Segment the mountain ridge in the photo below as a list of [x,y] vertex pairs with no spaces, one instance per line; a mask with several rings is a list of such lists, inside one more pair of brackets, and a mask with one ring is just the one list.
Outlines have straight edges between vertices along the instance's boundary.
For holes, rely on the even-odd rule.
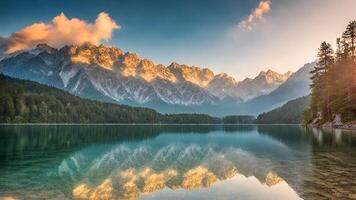
[[[292,75],[282,84],[276,89],[270,93],[266,95],[262,95],[252,99],[242,104],[239,107],[242,114],[247,113],[251,114],[256,115],[260,113],[268,111],[283,105],[290,100],[309,95],[310,93],[310,86],[311,82],[310,77],[310,71],[312,71],[316,65],[315,61],[304,65],[297,71]],[[244,107],[252,109],[244,109]]]
[[[173,62],[167,66],[156,64],[148,59],[141,59],[136,53],[124,52],[119,48],[87,43],[80,46],[68,45],[59,49],[53,48],[45,44],[40,44],[28,51],[21,52],[0,60],[0,72],[16,78],[31,80],[66,90],[73,94],[97,100],[121,103],[137,106],[143,106],[156,109],[160,112],[201,112],[207,113],[209,107],[218,109],[222,104],[223,107],[234,106],[241,103],[272,92],[289,78],[292,73],[279,74],[271,70],[263,71],[253,79],[248,79],[247,83],[238,82],[231,76],[225,73],[216,74],[208,68],[201,68]],[[172,106],[178,109],[177,111],[171,108]]]
[[254,79],[248,78],[246,78],[242,81],[238,83],[237,88],[237,92],[240,93],[244,94],[245,97],[244,100],[249,100],[259,96],[268,94],[274,90],[288,79],[293,73],[289,71],[284,74],[280,74],[269,69],[269,70],[265,71],[261,71]]

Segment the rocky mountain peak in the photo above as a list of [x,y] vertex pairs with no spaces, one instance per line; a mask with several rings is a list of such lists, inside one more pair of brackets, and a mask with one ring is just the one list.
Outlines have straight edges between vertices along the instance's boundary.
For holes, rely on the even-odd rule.
[[116,66],[119,70],[123,76],[128,77],[130,76],[135,77],[137,73],[137,67],[141,60],[137,54],[128,52],[123,55],[124,56],[119,57],[117,62],[116,65]]
[[270,69],[266,71],[261,71],[254,79],[248,78],[244,79],[243,81],[239,82],[236,90],[241,96],[243,99],[248,100],[258,96],[267,94],[274,90],[287,80],[291,75],[293,73],[289,72],[288,72],[284,74],[280,74]]
[[124,65],[128,67],[135,67],[139,64],[141,60],[139,56],[135,53],[128,52],[126,53],[121,57],[120,57],[118,61],[122,63]]
[[49,52],[50,52],[54,50],[56,50],[45,43],[41,43],[35,46],[37,47],[34,48],[39,49],[45,50]]
[[220,74],[215,75],[214,80],[218,80],[226,82],[228,84],[232,85],[236,85],[237,83],[235,79],[231,76],[227,75],[229,74],[224,73],[220,73]]
[[156,65],[152,61],[147,59],[144,59],[139,63],[138,67],[137,72],[138,70],[138,76],[147,81],[148,82],[150,82],[158,78],[170,81],[171,82],[176,82],[177,79],[176,78],[173,73],[172,73],[163,65],[162,64]]
[[33,55],[37,55],[43,52],[45,52],[49,54],[53,53],[57,50],[56,49],[51,47],[48,45],[44,43],[43,43],[36,45],[34,48],[29,51],[28,52]]
[[71,61],[74,63],[79,63],[91,65],[92,64],[96,64],[106,69],[112,69],[115,63],[119,56],[120,56],[124,53],[120,49],[113,47],[107,47],[103,45],[98,46],[88,43],[86,43],[80,46],[70,46],[68,51],[69,51]]
[[213,94],[217,96],[221,99],[223,99],[227,97],[237,98],[238,96],[234,91],[236,87],[237,83],[234,78],[225,73],[221,73],[214,76],[213,80],[210,81],[208,87],[207,87],[209,91]]
[[289,77],[294,73],[291,71],[287,71],[284,75],[283,73],[284,77],[290,78]]
[[288,72],[284,74],[280,74],[270,69],[266,70],[268,71],[261,71],[257,77],[253,80],[258,80],[266,82],[268,84],[273,84],[281,82],[284,82],[287,78],[288,80],[289,76],[293,73],[289,72]]
[[264,77],[269,76],[273,77],[271,76],[276,76],[281,75],[276,72],[270,69],[266,70],[268,71],[261,71],[258,75],[257,77],[262,77],[263,76]]
[[190,82],[197,85],[201,87],[206,87],[209,83],[214,77],[214,73],[209,69],[205,68],[200,68],[195,66],[181,65],[175,62],[172,62],[168,67],[168,68],[177,78],[177,79]]

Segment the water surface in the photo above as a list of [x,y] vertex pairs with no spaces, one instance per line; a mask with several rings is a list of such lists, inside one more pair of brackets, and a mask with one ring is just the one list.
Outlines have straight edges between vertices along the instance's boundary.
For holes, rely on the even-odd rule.
[[306,129],[300,126],[246,125],[241,126],[203,125],[66,125],[57,126],[35,125],[29,126],[4,125],[0,127],[0,197],[11,197],[17,199],[272,199],[356,199],[356,134],[339,130],[329,130]]

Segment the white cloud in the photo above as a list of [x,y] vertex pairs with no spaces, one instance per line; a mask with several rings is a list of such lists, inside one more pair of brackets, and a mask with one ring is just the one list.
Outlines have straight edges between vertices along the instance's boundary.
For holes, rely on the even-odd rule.
[[[343,0],[343,3],[333,0],[317,0],[313,1],[307,0],[295,1],[277,0],[273,0],[273,13],[269,16],[267,22],[259,25],[259,31],[245,32],[240,30],[240,32],[233,32],[229,30],[228,34],[229,42],[227,45],[229,49],[222,52],[232,52],[228,55],[224,55],[224,60],[220,62],[227,66],[225,71],[235,73],[240,77],[254,77],[261,70],[265,70],[267,65],[273,70],[280,72],[285,72],[289,70],[294,71],[298,70],[304,64],[315,60],[317,52],[321,42],[326,41],[335,45],[336,38],[341,36],[347,25],[350,20],[356,19],[356,14],[355,10],[356,0]],[[239,37],[231,38],[232,33]]]
[[271,1],[269,0],[263,0],[259,3],[258,7],[255,8],[247,18],[239,23],[238,27],[245,30],[251,31],[256,24],[256,23],[262,19],[263,19],[263,15],[271,10]]
[[110,39],[113,31],[121,27],[113,20],[110,17],[107,13],[103,12],[98,15],[98,16],[94,23],[87,23],[86,21],[76,18],[69,19],[62,13],[54,18],[48,24],[44,23],[35,23],[24,28],[12,34],[9,37],[0,39],[0,46],[4,49],[6,53],[10,53],[31,48],[40,43],[46,43],[54,47],[60,47],[71,44],[78,45],[89,42],[95,44],[99,44],[102,40],[106,40]]

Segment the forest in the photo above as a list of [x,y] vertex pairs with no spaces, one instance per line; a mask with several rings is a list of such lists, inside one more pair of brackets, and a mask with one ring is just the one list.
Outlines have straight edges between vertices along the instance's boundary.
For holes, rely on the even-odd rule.
[[311,73],[312,84],[311,87],[311,100],[309,106],[304,114],[304,121],[308,124],[325,124],[323,123],[334,121],[337,116],[343,122],[353,122],[356,118],[356,54],[355,50],[356,40],[356,21],[350,21],[341,37],[336,39],[336,51],[333,50],[332,45],[326,42],[321,43],[317,56],[317,65]]
[[35,82],[17,79],[0,74],[0,123],[151,123],[174,124],[200,124],[249,123],[253,122],[254,116],[230,116],[222,118],[213,117],[205,114],[161,114],[152,109],[107,103],[81,98],[56,88],[40,84]]
[[30,81],[15,79],[0,74],[0,122],[3,123],[214,123],[220,123],[221,119],[212,117],[208,115],[189,114],[181,115],[164,115],[157,112],[152,109],[127,106],[84,99],[55,88],[43,85]]
[[303,113],[306,107],[308,106],[310,97],[309,96],[305,96],[289,101],[280,107],[274,109],[268,112],[263,113],[259,115],[258,116],[256,120],[257,125],[258,124],[275,124],[279,123],[280,124],[299,124],[303,122]]

